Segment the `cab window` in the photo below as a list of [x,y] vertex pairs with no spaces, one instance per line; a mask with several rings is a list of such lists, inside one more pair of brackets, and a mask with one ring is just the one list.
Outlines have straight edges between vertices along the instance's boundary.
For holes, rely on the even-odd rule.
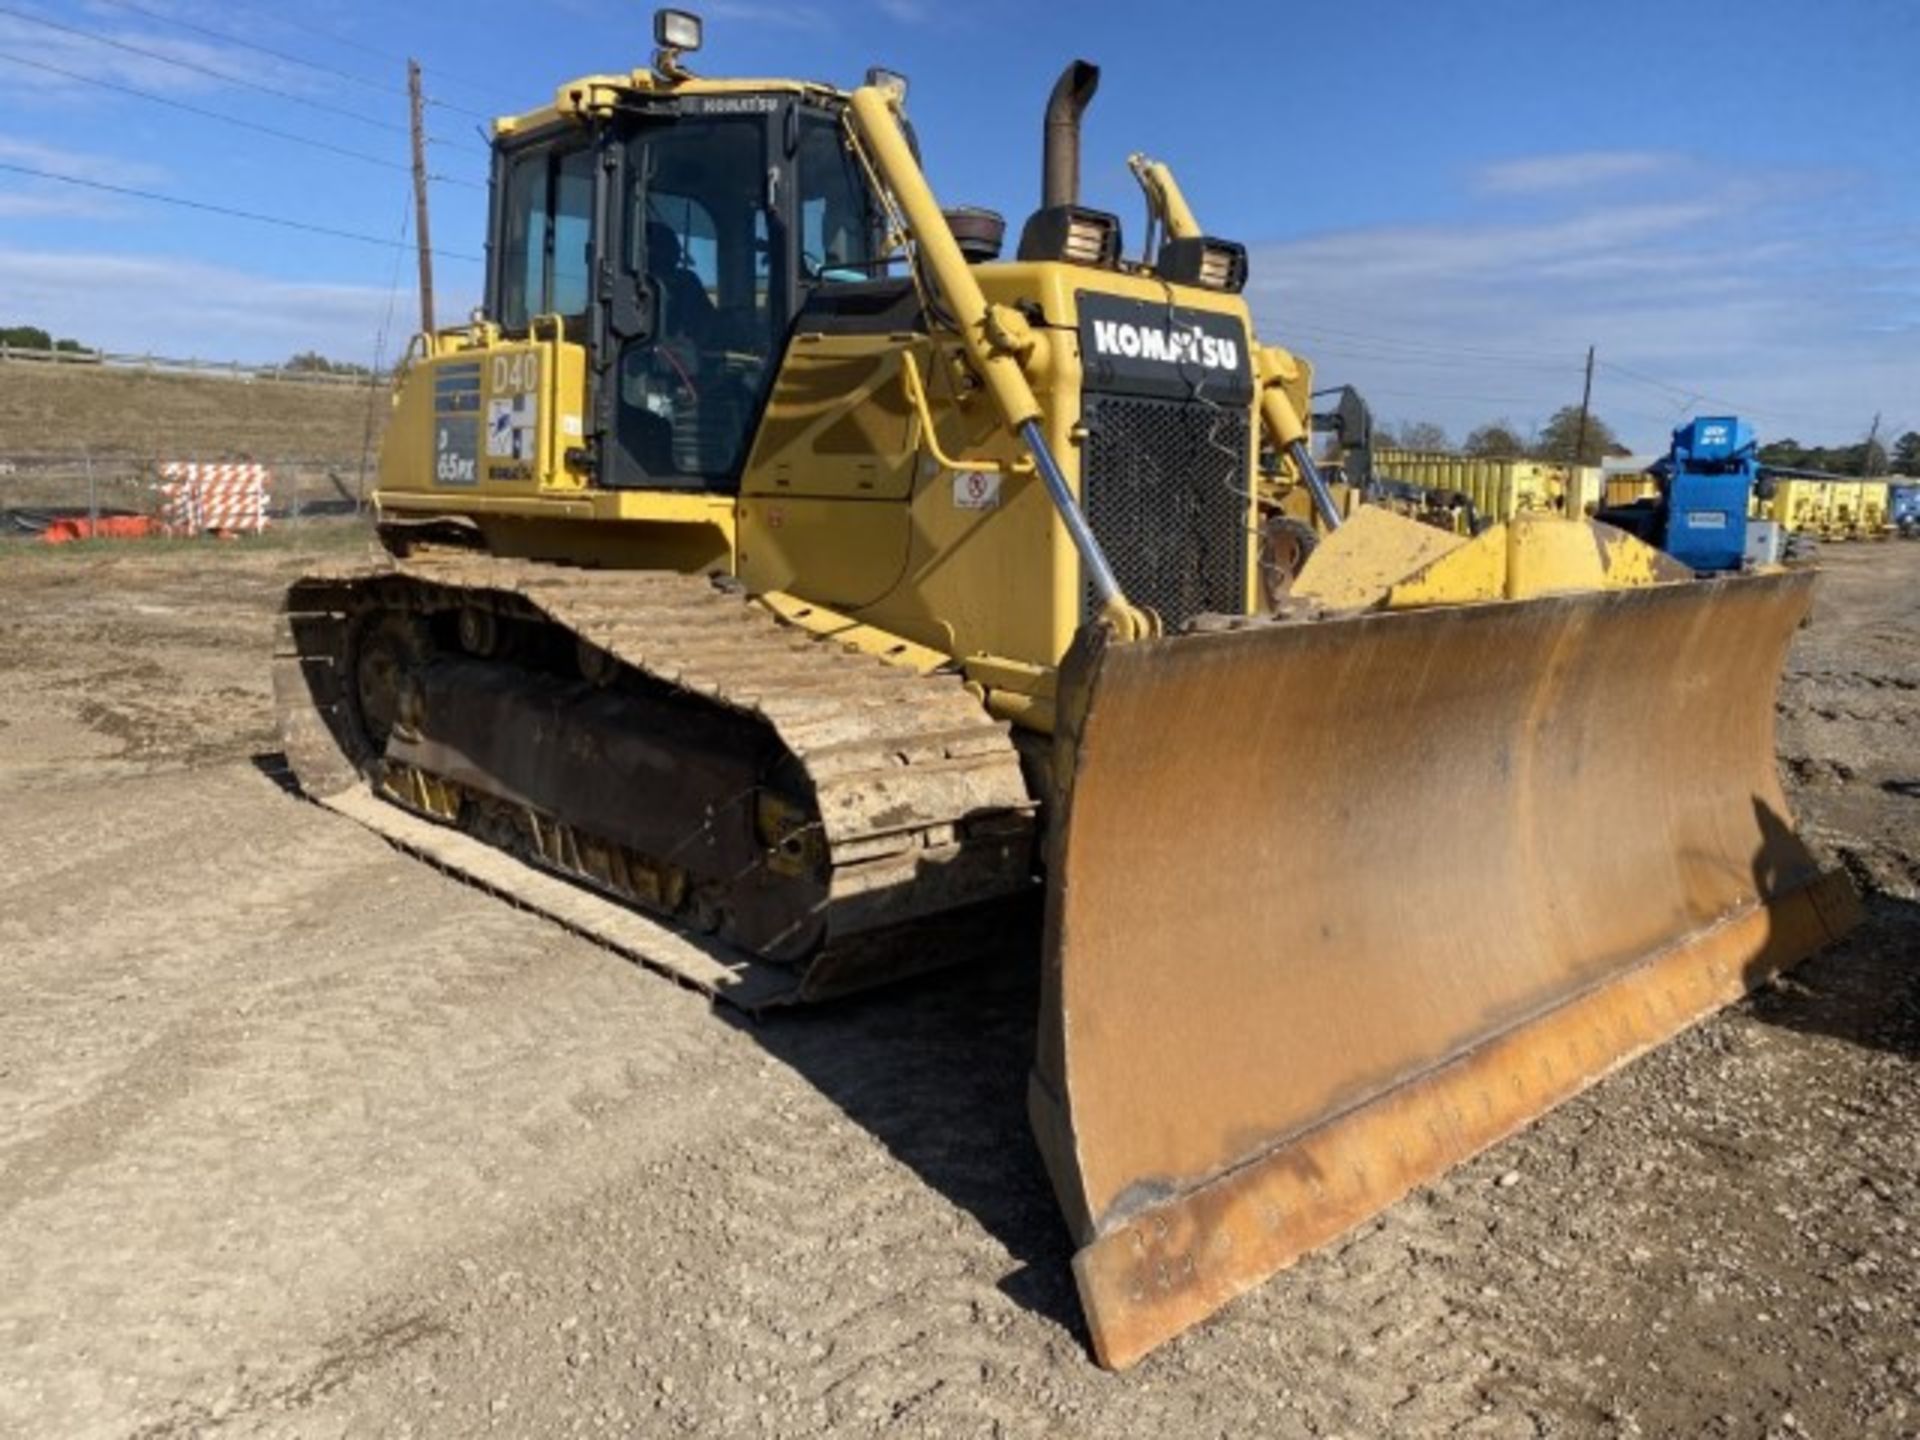
[[589,301],[589,265],[593,195],[593,156],[587,149],[558,150],[544,147],[519,156],[510,163],[504,189],[498,299],[494,310],[504,331],[524,334],[533,316],[556,313],[570,321],[584,321]]
[[888,271],[883,248],[884,230],[861,168],[836,117],[809,111],[802,116],[800,127],[798,197],[801,273],[804,280],[826,283],[874,279]]

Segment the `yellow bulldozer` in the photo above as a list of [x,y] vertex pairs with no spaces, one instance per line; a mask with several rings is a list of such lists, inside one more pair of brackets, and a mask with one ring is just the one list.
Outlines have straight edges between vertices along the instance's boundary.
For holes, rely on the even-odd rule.
[[[1858,902],[1794,835],[1774,769],[1772,696],[1812,573],[1697,580],[1652,549],[1600,525],[1545,515],[1458,535],[1367,507],[1339,515],[1305,447],[1306,366],[1252,333],[1245,248],[1201,228],[1164,164],[1140,163],[1151,243],[1129,259],[1117,219],[1079,201],[1079,121],[1099,72],[1071,64],[1046,105],[1042,199],[1007,260],[998,216],[939,206],[921,171],[901,78],[875,70],[860,87],[695,76],[698,18],[661,11],[650,66],[566,83],[546,106],[496,123],[486,297],[470,322],[418,337],[398,378],[378,474],[379,563],[301,577],[286,595],[274,675],[287,755],[305,792],[451,871],[745,1009],[820,999],[1037,943],[1041,1000],[1029,1115],[1077,1249],[1074,1267],[1096,1358],[1122,1368],[1245,1290],[1844,931]],[[1279,607],[1261,601],[1256,472],[1262,450],[1290,457],[1329,531]]]

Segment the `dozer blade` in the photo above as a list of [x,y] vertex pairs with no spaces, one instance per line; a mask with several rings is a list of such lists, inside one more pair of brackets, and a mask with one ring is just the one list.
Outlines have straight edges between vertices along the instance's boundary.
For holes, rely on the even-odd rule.
[[1811,574],[1786,573],[1434,609],[1385,612],[1119,644],[1088,630],[1062,673],[1061,813],[1053,831],[1042,1027],[1030,1098],[1035,1129],[1078,1244],[1075,1273],[1098,1359],[1122,1368],[1258,1282],[1838,936],[1858,917],[1846,877],[1823,873],[1791,828],[1775,769],[1772,703],[1788,640],[1810,603]]

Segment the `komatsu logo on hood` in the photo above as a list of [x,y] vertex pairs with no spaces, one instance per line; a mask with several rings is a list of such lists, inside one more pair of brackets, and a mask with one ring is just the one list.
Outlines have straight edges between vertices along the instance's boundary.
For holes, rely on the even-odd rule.
[[1154,360],[1177,365],[1198,365],[1209,369],[1238,372],[1240,364],[1239,346],[1233,339],[1209,334],[1197,325],[1170,329],[1121,321],[1096,319],[1092,323],[1094,348],[1102,354]]
[[1084,291],[1076,293],[1084,386],[1092,391],[1185,401],[1203,393],[1211,401],[1236,403],[1252,395],[1252,370],[1245,322],[1235,315]]

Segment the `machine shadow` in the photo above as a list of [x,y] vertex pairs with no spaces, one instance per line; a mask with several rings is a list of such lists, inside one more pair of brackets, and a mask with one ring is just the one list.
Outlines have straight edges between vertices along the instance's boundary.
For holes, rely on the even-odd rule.
[[1752,1000],[1753,1015],[1763,1022],[1798,1032],[1825,1035],[1920,1062],[1920,903],[1878,891],[1863,894],[1865,920],[1853,933],[1757,991]]
[[[1765,1023],[1803,1033],[1827,1035],[1860,1046],[1920,1061],[1920,903],[1875,887],[1868,875],[1857,871],[1852,875],[1863,902],[1864,920],[1853,932],[1756,990],[1751,998],[1752,1014]],[[1781,875],[1818,862],[1785,819],[1756,798],[1755,811],[1764,838],[1754,861],[1754,878],[1761,894],[1776,893]]]
[[287,794],[299,798],[304,798],[284,750],[258,751],[249,756],[249,762],[257,772]]
[[973,1216],[1019,1264],[998,1286],[1014,1303],[1060,1324],[1085,1344],[1087,1339],[1070,1268],[1073,1246],[1026,1119],[1026,1087],[1034,1051],[1039,999],[1039,936],[1037,923],[1026,936],[1013,926],[992,957],[876,991],[812,1007],[770,1012],[756,1019],[717,1005],[716,1014],[747,1031],[766,1050],[798,1073],[928,1185]]

